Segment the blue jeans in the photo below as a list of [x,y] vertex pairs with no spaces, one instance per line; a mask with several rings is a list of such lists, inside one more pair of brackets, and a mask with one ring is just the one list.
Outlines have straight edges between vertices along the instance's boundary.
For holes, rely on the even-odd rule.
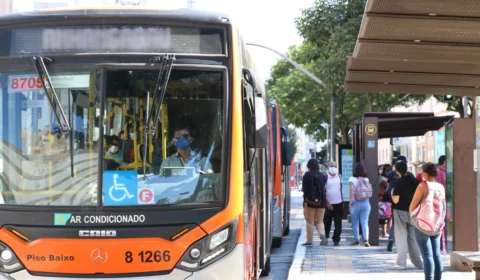
[[443,268],[443,264],[441,258],[440,244],[441,234],[434,236],[429,236],[423,233],[416,228],[415,229],[415,233],[416,241],[421,253],[423,259],[423,263],[425,278],[427,280],[440,280],[442,274]]
[[368,222],[369,216],[371,209],[370,203],[368,199],[363,201],[353,201],[353,206],[350,207],[350,212],[352,216],[352,225],[353,229],[354,241],[359,241],[359,222],[362,227],[362,233],[365,240],[368,240],[369,233]]

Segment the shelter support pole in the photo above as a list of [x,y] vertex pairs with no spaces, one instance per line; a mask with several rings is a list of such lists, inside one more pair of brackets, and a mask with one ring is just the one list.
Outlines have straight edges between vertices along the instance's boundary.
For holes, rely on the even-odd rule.
[[468,96],[463,96],[462,102],[463,101],[464,116],[462,117],[467,118],[469,117],[468,111],[469,107],[469,100]]
[[361,144],[364,148],[364,158],[363,163],[368,177],[373,189],[372,196],[370,199],[371,209],[369,220],[369,241],[371,245],[379,245],[379,232],[378,197],[379,193],[378,186],[378,117],[364,117],[362,130],[363,140]]

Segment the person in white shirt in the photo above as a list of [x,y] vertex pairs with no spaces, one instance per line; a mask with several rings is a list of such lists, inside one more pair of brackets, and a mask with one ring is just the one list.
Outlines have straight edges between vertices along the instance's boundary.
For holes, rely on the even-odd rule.
[[334,246],[339,246],[342,229],[343,207],[342,182],[341,176],[338,172],[337,167],[337,163],[333,161],[328,163],[328,171],[326,175],[328,179],[326,185],[326,195],[327,199],[326,204],[326,211],[323,222],[324,222],[326,238],[329,238],[331,226],[333,220],[335,228],[332,239],[334,243]]

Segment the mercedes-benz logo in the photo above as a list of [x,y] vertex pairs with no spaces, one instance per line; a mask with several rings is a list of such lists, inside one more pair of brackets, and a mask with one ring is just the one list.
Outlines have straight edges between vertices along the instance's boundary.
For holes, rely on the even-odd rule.
[[92,262],[99,265],[103,264],[107,261],[108,257],[108,255],[106,251],[100,248],[95,248],[91,253],[91,258]]

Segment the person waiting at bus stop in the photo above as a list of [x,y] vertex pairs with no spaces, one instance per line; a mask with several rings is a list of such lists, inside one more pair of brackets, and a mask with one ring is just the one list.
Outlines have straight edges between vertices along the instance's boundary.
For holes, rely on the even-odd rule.
[[369,183],[366,172],[362,164],[359,163],[355,165],[353,176],[349,178],[350,199],[349,208],[352,218],[352,225],[354,238],[354,242],[350,245],[355,246],[360,244],[359,226],[361,226],[364,242],[364,246],[371,247],[368,240],[369,234],[369,230],[368,219],[370,214],[371,208],[370,204],[369,199],[359,200],[356,199],[354,194],[357,189],[362,183],[365,184],[364,182]]
[[328,170],[326,186],[326,211],[323,219],[325,228],[325,233],[327,240],[328,240],[333,219],[335,227],[332,240],[333,240],[335,246],[339,246],[340,238],[342,230],[343,205],[342,184],[342,178],[337,169],[337,163],[333,161],[328,163]]
[[[399,177],[396,171],[391,171],[388,175],[387,179],[388,185],[387,191],[385,193],[383,200],[385,202],[389,202],[393,204],[391,194],[396,182],[399,178]],[[392,216],[391,229],[389,234],[389,238],[387,247],[387,251],[392,251],[395,240],[395,225],[394,227],[395,219],[393,215]],[[407,160],[405,156],[401,155],[399,156],[398,156],[396,161],[403,161],[407,164]]]
[[212,165],[208,159],[202,155],[200,151],[192,149],[192,144],[195,140],[192,132],[191,125],[187,124],[179,124],[175,130],[174,134],[174,138],[172,140],[172,144],[176,147],[177,151],[173,154],[165,159],[161,164],[160,169],[160,175],[166,176],[170,174],[165,174],[165,167],[194,167],[201,173],[213,173]]
[[418,185],[417,180],[413,174],[407,171],[407,162],[400,160],[395,163],[396,172],[399,178],[396,182],[392,194],[393,205],[392,206],[395,223],[394,224],[394,229],[396,234],[395,239],[397,246],[397,259],[395,269],[406,269],[407,252],[412,263],[418,268],[422,268],[422,262],[419,249],[416,243],[414,227],[411,223],[412,220],[409,212],[409,208]]
[[306,222],[306,243],[301,245],[310,246],[313,242],[313,227],[315,226],[320,237],[321,241],[321,245],[327,245],[328,241],[325,235],[325,230],[323,220],[326,204],[326,193],[325,189],[326,179],[325,175],[319,171],[319,165],[316,159],[310,159],[307,163],[308,172],[304,174],[302,183],[304,196],[303,194],[304,201],[303,205],[304,209],[304,215]]

